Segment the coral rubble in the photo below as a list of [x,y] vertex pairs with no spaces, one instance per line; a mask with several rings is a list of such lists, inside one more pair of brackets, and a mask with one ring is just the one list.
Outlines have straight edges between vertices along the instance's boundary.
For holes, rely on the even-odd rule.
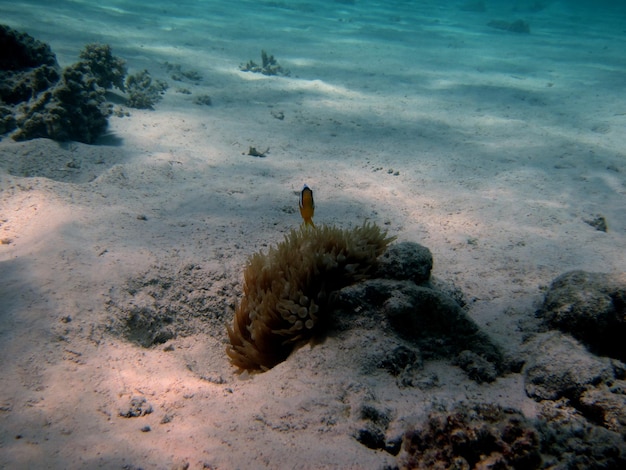
[[372,272],[376,261],[393,239],[375,224],[365,223],[351,230],[344,230],[329,226],[322,226],[316,229],[305,227],[290,232],[281,243],[267,253],[257,253],[250,258],[244,274],[244,295],[236,310],[233,326],[228,328],[230,344],[226,351],[233,364],[241,369],[261,371],[268,369],[283,361],[296,346],[307,342],[320,331],[320,327],[326,319],[330,299],[335,291],[365,277]]

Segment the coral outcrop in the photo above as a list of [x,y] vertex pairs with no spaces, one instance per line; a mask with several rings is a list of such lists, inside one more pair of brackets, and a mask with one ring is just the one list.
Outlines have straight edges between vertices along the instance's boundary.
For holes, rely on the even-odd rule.
[[484,469],[488,468],[507,469],[530,469],[541,468],[540,436],[536,429],[519,411],[486,404],[478,404],[473,406],[461,405],[451,412],[433,412],[424,426],[407,432],[404,437],[402,452],[398,460],[402,469]]
[[617,274],[593,273],[582,271],[570,271],[556,278],[550,286],[539,314],[549,326],[570,334],[581,341],[594,352],[600,354],[626,361],[626,348],[623,341],[626,336],[626,273]]
[[42,91],[48,89],[60,79],[60,69],[55,56],[48,45],[34,38],[26,33],[17,31],[5,25],[0,25],[0,103],[4,105],[0,107],[0,135],[14,130],[18,124],[15,115],[15,107],[22,102],[26,102]]
[[126,89],[128,93],[127,106],[139,109],[153,109],[154,105],[162,99],[162,96],[168,88],[168,84],[166,82],[156,79],[153,80],[149,72],[145,70],[128,76],[126,80]]
[[50,89],[39,94],[36,98],[21,106],[16,116],[17,125],[19,129],[13,134],[13,138],[18,141],[44,137],[59,141],[73,140],[86,143],[93,143],[97,138],[107,127],[110,110],[104,95],[104,89],[98,86],[96,77],[92,75],[89,67],[82,63],[78,63],[64,69],[61,75],[61,79]]
[[399,469],[572,469],[612,469],[623,468],[626,463],[626,447],[620,434],[592,424],[577,412],[562,402],[555,404],[548,401],[540,406],[539,416],[531,420],[518,410],[490,404],[460,404],[450,411],[438,410],[431,412],[426,422],[405,432],[403,437],[402,450],[398,456]]
[[[20,141],[43,137],[59,141],[72,140],[91,144],[106,129],[110,108],[105,102],[104,89],[100,86],[99,80],[108,85],[117,71],[108,69],[115,60],[107,46],[87,46],[81,55],[83,60],[62,70],[49,46],[25,33],[16,31],[6,26],[0,26],[0,101],[6,104],[0,111],[0,134],[17,129],[12,135],[13,139]],[[98,61],[107,51],[110,60],[106,62]]]
[[564,397],[578,401],[580,396],[587,388],[602,383],[610,383],[614,378],[614,369],[610,360],[605,357],[599,357],[588,353],[580,343],[572,338],[559,332],[553,331],[539,334],[526,345],[528,356],[524,369],[525,387],[528,396],[537,400],[555,400]]
[[9,105],[13,105],[29,99],[41,91],[48,88],[51,83],[58,81],[60,69],[55,56],[48,45],[34,38],[26,33],[17,31],[5,25],[0,25],[0,101]]
[[[428,249],[416,243],[404,242],[392,245],[379,259],[378,268],[371,278],[357,284],[345,287],[338,292],[335,307],[337,314],[333,325],[336,330],[347,330],[358,324],[373,329],[390,329],[399,340],[406,341],[405,347],[418,348],[420,357],[426,360],[437,358],[450,358],[467,373],[468,377],[477,382],[492,382],[503,373],[514,368],[511,360],[506,358],[500,347],[475,323],[462,306],[463,301],[458,292],[446,286],[437,286],[438,281],[431,279],[432,255]],[[400,382],[405,386],[415,382],[412,372],[408,376],[395,370],[392,375],[401,377]],[[409,369],[415,370],[414,363]],[[382,368],[394,371],[386,366]]]
[[48,45],[24,33],[16,31],[0,24],[0,135],[13,131],[12,138],[18,141],[45,138],[61,141],[71,140],[91,144],[105,131],[112,108],[106,97],[106,91],[115,87],[123,91],[128,91],[128,107],[151,109],[161,98],[167,87],[166,83],[152,78],[145,70],[127,78],[125,61],[113,55],[110,46],[105,44],[87,44],[80,53],[80,60],[71,66],[61,69],[56,61],[56,57]]
[[107,44],[100,44],[94,43],[92,44],[87,44],[80,53],[80,62],[86,64],[90,69],[92,74],[96,77],[98,85],[103,88],[108,89],[115,87],[123,91],[125,90],[124,81],[127,72],[124,60],[113,55],[111,47]]
[[294,348],[309,341],[318,333],[327,318],[329,305],[334,292],[343,287],[366,277],[373,272],[376,261],[393,239],[375,224],[366,223],[349,231],[330,226],[324,226],[314,229],[307,227],[292,230],[283,241],[266,253],[257,253],[250,258],[244,273],[243,297],[236,310],[233,326],[228,328],[230,343],[227,353],[233,364],[241,369],[255,371],[266,370],[285,360]]

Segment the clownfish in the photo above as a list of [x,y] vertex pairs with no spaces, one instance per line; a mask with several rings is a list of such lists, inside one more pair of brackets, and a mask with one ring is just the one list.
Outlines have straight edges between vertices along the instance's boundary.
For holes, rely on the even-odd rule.
[[315,228],[312,218],[313,218],[314,212],[315,207],[313,197],[313,192],[305,183],[300,193],[299,202],[299,209],[305,225],[310,225]]

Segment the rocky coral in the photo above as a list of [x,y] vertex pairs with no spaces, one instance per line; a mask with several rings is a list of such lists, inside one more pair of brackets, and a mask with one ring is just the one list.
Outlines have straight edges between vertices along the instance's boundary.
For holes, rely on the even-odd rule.
[[22,70],[36,67],[40,65],[57,66],[56,56],[52,52],[49,46],[26,33],[17,31],[5,25],[0,25],[0,69],[5,70]]
[[49,46],[24,33],[18,32],[0,24],[0,102],[4,104],[0,109],[0,135],[15,130],[11,137],[19,141],[40,138],[48,138],[59,141],[72,140],[85,143],[94,143],[107,127],[112,105],[106,101],[105,91],[114,87],[128,92],[128,106],[150,110],[160,99],[167,88],[167,83],[152,78],[146,70],[126,78],[126,65],[124,60],[113,55],[110,46],[105,44],[87,44],[80,53],[80,61],[61,70]]
[[306,227],[291,231],[281,243],[267,253],[257,253],[250,258],[244,274],[244,295],[236,310],[233,326],[228,328],[230,344],[226,351],[233,364],[241,369],[261,371],[268,369],[283,361],[297,345],[305,343],[321,331],[321,326],[327,321],[330,299],[338,289],[364,278],[373,271],[376,259],[393,239],[375,224],[366,223],[351,230],[343,230],[329,225],[313,229]]
[[528,396],[543,402],[565,400],[565,404],[575,410],[592,425],[597,425],[619,434],[626,435],[626,383],[624,379],[626,368],[623,363],[604,357],[596,356],[588,352],[584,346],[572,337],[556,331],[551,331],[537,335],[527,345],[527,361],[524,367],[525,390]]
[[380,278],[400,280],[409,280],[416,284],[420,284],[429,281],[433,264],[433,258],[429,249],[417,243],[411,242],[402,242],[394,245],[384,252],[379,261],[375,277]]
[[519,468],[527,469],[540,468],[541,461],[540,446],[540,436],[536,429],[519,411],[494,405],[478,404],[470,406],[462,404],[450,412],[433,412],[423,427],[406,432],[404,436],[401,455],[398,460],[402,469],[422,469],[445,468],[468,469],[497,468],[502,469]]
[[590,422],[578,411],[569,405],[566,399],[555,401],[546,400],[542,402],[537,422],[537,428],[541,437],[541,442],[543,454],[543,463],[542,468],[571,469],[617,469],[626,468],[626,444],[622,434],[607,429]]
[[91,144],[107,127],[110,107],[105,101],[104,89],[101,85],[119,84],[118,74],[125,71],[119,68],[120,60],[112,57],[109,46],[87,46],[81,55],[82,61],[61,70],[49,46],[25,34],[4,26],[0,26],[0,100],[6,104],[0,112],[0,134],[16,130],[11,136],[18,141],[44,137],[60,141],[73,140]]
[[157,79],[153,80],[151,75],[146,69],[135,74],[128,76],[126,80],[126,89],[128,93],[127,106],[139,109],[153,109],[154,105],[163,98],[162,96],[168,87],[167,83]]
[[96,139],[107,127],[110,110],[104,95],[104,89],[98,86],[97,80],[91,73],[89,67],[81,63],[77,63],[63,70],[60,81],[51,89],[40,93],[36,98],[21,106],[16,114],[16,122],[19,129],[13,134],[13,138],[17,141],[45,137],[60,141],[71,140],[87,143],[93,143]]
[[591,273],[583,271],[570,271],[556,278],[552,283],[545,297],[542,308],[538,313],[549,326],[570,334],[586,344],[592,351],[626,361],[626,349],[623,342],[626,337],[626,274]]
[[34,38],[26,33],[17,31],[5,25],[0,25],[0,100],[9,105],[14,105],[32,98],[58,81],[60,77],[59,68],[55,55],[48,45]]
[[526,345],[528,357],[524,368],[526,395],[539,400],[556,400],[563,397],[577,400],[586,387],[591,385],[610,382],[614,377],[614,370],[610,360],[589,354],[579,342],[572,338],[561,333],[552,331],[540,334]]
[[[539,334],[527,344],[527,359],[524,369],[526,393],[532,398],[543,401],[545,406],[571,410],[578,420],[586,420],[586,427],[603,429],[589,432],[585,439],[591,439],[599,433],[609,437],[611,432],[618,436],[626,436],[626,365],[622,362],[626,356],[623,339],[626,334],[626,278],[624,274],[591,273],[583,271],[570,271],[556,278],[550,286],[538,315],[547,326],[562,331],[551,331]],[[621,442],[621,452],[613,453],[622,463],[626,457],[626,444]],[[585,460],[582,466],[591,468],[590,463],[599,460],[595,458],[591,460]],[[616,441],[607,437],[607,443]],[[594,468],[609,468],[601,466]]]
[[79,54],[80,62],[88,66],[95,77],[98,85],[106,90],[115,87],[123,91],[125,90],[126,65],[124,60],[113,55],[110,45],[93,43],[94,44],[87,44]]
[[13,130],[16,128],[16,121],[11,108],[6,106],[0,106],[0,135],[4,134]]
[[[335,328],[347,329],[352,326],[348,323],[375,321],[378,325],[386,324],[401,338],[419,348],[420,354],[424,359],[443,358],[451,358],[466,371],[469,377],[478,382],[490,382],[507,369],[507,361],[501,350],[478,326],[450,295],[436,288],[430,282],[422,282],[419,286],[411,281],[374,278],[345,288],[338,292],[336,304]],[[395,244],[387,251],[395,249]]]
[[460,404],[450,411],[439,410],[431,412],[426,422],[405,432],[398,462],[400,469],[526,469],[622,469],[626,463],[626,446],[620,434],[592,424],[562,400],[556,402],[548,401],[541,405],[537,418],[531,420],[517,410],[489,404]]

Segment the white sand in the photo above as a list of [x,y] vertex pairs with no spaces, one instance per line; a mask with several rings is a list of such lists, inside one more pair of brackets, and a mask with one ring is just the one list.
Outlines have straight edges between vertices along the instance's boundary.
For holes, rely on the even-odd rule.
[[[570,9],[558,1],[537,14],[492,10],[484,14],[469,13],[434,2],[403,2],[394,10],[364,10],[363,2],[285,2],[282,9],[267,2],[187,2],[180,12],[171,5],[128,9],[125,1],[63,2],[41,9],[26,1],[2,5],[2,21],[49,43],[63,66],[74,62],[86,42],[108,42],[134,73],[145,68],[171,86],[154,111],[131,110],[131,117],[110,118],[110,133],[96,146],[39,140],[18,144],[6,138],[0,142],[0,263],[0,468],[169,468],[186,463],[193,468],[375,468],[395,462],[394,456],[364,447],[351,436],[359,426],[358,406],[372,402],[395,417],[390,434],[398,434],[425,415],[433,404],[471,400],[513,405],[532,415],[534,403],[525,397],[521,377],[513,373],[490,385],[477,385],[447,361],[426,363],[423,377],[439,377],[434,387],[398,389],[392,377],[365,377],[349,360],[373,341],[365,336],[348,345],[333,337],[313,349],[305,348],[271,371],[248,379],[237,376],[225,357],[225,329],[221,320],[159,346],[145,349],[103,330],[112,314],[106,305],[133,279],[162,275],[175,276],[181,267],[194,262],[211,281],[206,295],[226,293],[234,304],[247,255],[281,240],[285,231],[300,224],[296,196],[304,181],[316,191],[316,222],[351,227],[367,218],[385,226],[392,235],[430,247],[435,259],[434,275],[460,287],[469,299],[471,316],[509,351],[516,351],[545,287],[555,276],[571,269],[608,272],[623,271],[626,264],[626,110],[623,92],[626,41],[618,15]],[[267,77],[238,71],[239,64],[258,58],[262,47],[292,72],[290,77]],[[528,19],[531,35],[499,32],[485,26],[490,19]],[[129,419],[117,416],[133,396],[144,396],[155,410],[147,416]],[[203,74],[199,83],[172,81],[162,64],[166,61]],[[604,234],[584,222],[601,213],[610,229]],[[265,159],[245,155],[250,146],[270,151]],[[195,95],[210,94],[213,106],[194,105]],[[187,87],[193,95],[176,92]]]

